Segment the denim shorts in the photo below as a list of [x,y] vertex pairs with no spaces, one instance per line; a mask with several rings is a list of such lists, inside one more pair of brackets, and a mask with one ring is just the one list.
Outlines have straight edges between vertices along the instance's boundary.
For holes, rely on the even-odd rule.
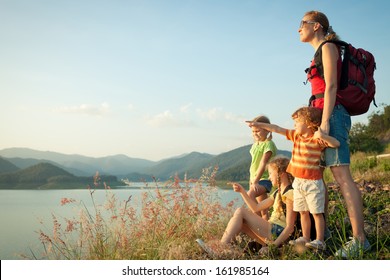
[[260,180],[259,183],[259,185],[263,186],[266,189],[267,193],[270,193],[272,188],[272,182],[269,180]]
[[277,237],[281,234],[284,229],[285,228],[281,226],[276,224],[272,224],[271,230],[271,234],[276,237]]
[[334,137],[340,142],[340,146],[337,148],[332,148],[328,147],[322,152],[321,159],[321,166],[326,167],[344,165],[349,165],[350,163],[349,137],[349,132],[351,128],[351,118],[349,114],[346,110],[342,105],[339,104],[334,107],[331,117],[329,121],[330,127],[329,135]]

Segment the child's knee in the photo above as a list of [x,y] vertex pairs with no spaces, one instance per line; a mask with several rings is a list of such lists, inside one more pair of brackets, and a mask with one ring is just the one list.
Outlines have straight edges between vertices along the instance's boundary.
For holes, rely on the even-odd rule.
[[299,212],[301,217],[304,218],[308,218],[310,214],[309,211],[301,211]]
[[244,207],[240,207],[236,209],[234,213],[234,216],[237,217],[242,217],[244,215],[244,211],[246,211]]

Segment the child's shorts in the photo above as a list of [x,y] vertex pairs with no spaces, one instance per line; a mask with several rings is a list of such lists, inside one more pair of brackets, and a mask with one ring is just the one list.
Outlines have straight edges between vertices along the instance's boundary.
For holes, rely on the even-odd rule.
[[270,193],[272,188],[272,182],[269,180],[260,180],[258,183],[259,185],[264,187],[266,189],[267,193]]
[[271,230],[271,234],[275,237],[277,237],[283,232],[284,228],[284,227],[281,226],[276,224],[272,224]]
[[315,214],[324,213],[325,203],[325,189],[324,184],[322,179],[318,180],[312,180],[297,178],[295,178],[292,185],[293,187],[293,193],[294,197],[293,202],[293,210],[297,212],[305,211],[309,211],[310,213]]

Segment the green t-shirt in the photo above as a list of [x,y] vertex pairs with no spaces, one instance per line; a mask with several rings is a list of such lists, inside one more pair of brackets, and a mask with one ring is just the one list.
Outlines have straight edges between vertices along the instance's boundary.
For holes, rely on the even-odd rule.
[[[277,149],[275,143],[271,140],[267,140],[262,142],[256,143],[253,144],[250,150],[250,152],[252,159],[250,169],[250,180],[251,180],[257,176],[257,172],[262,158],[264,154],[271,150],[272,154],[271,158],[275,156],[277,151]],[[261,180],[268,180],[269,178],[268,170],[266,168],[263,174],[260,179]]]

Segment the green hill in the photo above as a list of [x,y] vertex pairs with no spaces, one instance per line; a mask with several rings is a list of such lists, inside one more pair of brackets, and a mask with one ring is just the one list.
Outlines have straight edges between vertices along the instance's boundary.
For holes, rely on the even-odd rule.
[[199,170],[201,165],[203,168],[208,165],[210,161],[214,156],[209,154],[196,152],[193,152],[189,154],[182,157],[168,159],[163,161],[143,172],[155,177],[160,179],[165,180],[177,174],[182,178],[186,172],[188,177],[199,177],[200,173]]
[[[229,180],[242,181],[249,180],[249,168],[251,161],[251,157],[249,152],[251,145],[247,145],[215,156],[213,155],[203,153],[195,152],[179,157],[168,159],[161,162],[146,170],[141,173],[129,173],[126,177],[133,181],[139,181],[153,177],[157,178],[159,180],[166,180],[172,177],[176,174],[182,179],[186,174],[187,178],[199,178],[202,174],[202,170],[209,167],[218,167],[217,180]],[[291,157],[291,152],[285,151],[278,151],[278,154],[282,154],[288,157]]]
[[38,188],[50,183],[57,182],[66,182],[75,181],[77,177],[64,170],[53,165],[48,163],[40,163],[33,166],[14,172],[3,174],[0,175],[0,188],[3,189],[15,188],[18,189],[33,189]]
[[8,173],[10,172],[14,172],[19,170],[19,168],[15,165],[1,157],[0,158],[0,174]]
[[[154,177],[158,181],[164,181],[177,175],[183,180],[185,175],[188,179],[193,178],[197,179],[201,176],[204,169],[218,167],[216,180],[224,180],[245,181],[249,179],[249,168],[251,160],[249,152],[251,145],[246,145],[218,155],[213,155],[205,153],[193,152],[182,156],[166,159],[152,164],[148,161],[148,166],[142,165],[147,161],[141,163],[136,169],[131,166],[135,163],[134,159],[119,155],[115,156],[98,159],[89,158],[87,166],[83,163],[75,163],[73,156],[61,155],[62,164],[55,162],[47,162],[49,159],[41,159],[48,153],[43,153],[35,152],[37,159],[29,158],[30,152],[23,156],[25,149],[21,149],[21,153],[18,148],[2,150],[13,158],[4,159],[4,171],[0,170],[0,189],[19,188],[27,189],[46,188],[81,188],[93,182],[92,176],[86,177],[86,174],[95,174],[97,169],[102,176],[102,180],[114,187],[121,183],[116,176],[120,178],[126,178],[132,181],[152,181]],[[290,157],[292,152],[285,151],[278,151],[278,154],[283,154]],[[125,170],[129,170],[125,173],[121,173]],[[113,176],[105,175],[107,174],[113,174]],[[78,167],[74,168],[73,164]],[[20,158],[13,156],[21,156]],[[20,168],[19,172],[16,168]],[[58,156],[61,154],[54,154]]]
[[[13,172],[0,174],[0,189],[64,189],[85,188],[89,185],[93,185],[94,181],[93,176],[85,177],[78,177],[50,163],[38,163],[38,164]],[[100,175],[100,183],[104,182],[113,187],[118,186],[119,183],[116,176],[106,175]],[[103,188],[102,183],[99,187]]]

